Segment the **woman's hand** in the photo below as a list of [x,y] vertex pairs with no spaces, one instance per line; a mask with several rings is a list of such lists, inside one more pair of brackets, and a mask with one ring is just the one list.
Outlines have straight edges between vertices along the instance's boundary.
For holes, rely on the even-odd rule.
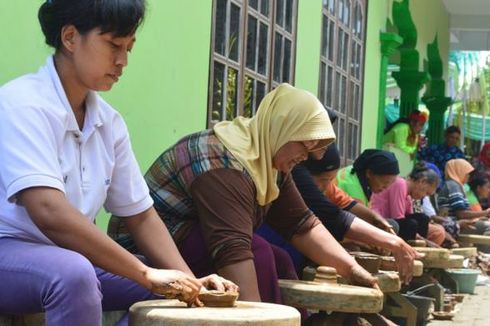
[[188,275],[183,272],[176,270],[169,270],[149,268],[146,273],[146,278],[149,284],[149,288],[153,293],[163,295],[167,298],[174,298],[187,303],[189,307],[194,304],[198,306],[202,306],[202,303],[199,301],[198,296],[202,286],[201,281]]
[[378,286],[376,277],[373,276],[367,271],[362,267],[360,265],[356,264],[351,268],[349,278],[350,283],[353,285],[361,286],[366,287],[371,287],[379,290],[379,286]]
[[419,253],[412,247],[406,243],[406,242],[399,238],[395,246],[395,248],[392,252],[398,267],[400,279],[404,284],[409,284],[413,276],[413,265],[415,259],[419,259],[423,257],[423,255]]
[[216,274],[211,274],[209,275],[199,279],[199,281],[206,290],[215,290],[225,292],[239,292],[239,287],[234,283]]

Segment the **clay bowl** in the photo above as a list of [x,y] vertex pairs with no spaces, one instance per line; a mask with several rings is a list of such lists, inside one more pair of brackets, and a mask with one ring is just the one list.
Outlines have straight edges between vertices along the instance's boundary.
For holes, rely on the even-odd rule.
[[239,293],[235,292],[227,292],[212,290],[206,292],[200,293],[198,297],[202,301],[205,306],[210,307],[234,307],[236,300],[238,297]]
[[351,252],[351,256],[352,254],[359,265],[360,265],[369,272],[372,273],[378,273],[381,263],[381,257],[379,256],[367,253],[359,252]]

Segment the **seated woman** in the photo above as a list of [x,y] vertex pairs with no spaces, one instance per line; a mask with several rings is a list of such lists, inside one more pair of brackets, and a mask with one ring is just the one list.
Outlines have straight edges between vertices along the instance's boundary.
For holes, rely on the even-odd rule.
[[367,207],[372,193],[377,193],[382,191],[390,186],[395,181],[399,171],[398,163],[396,157],[390,152],[382,150],[372,149],[367,149],[355,160],[353,165],[345,167],[339,170],[337,174],[337,186],[358,202],[362,204]]
[[457,227],[449,228],[445,225],[447,231],[457,238],[459,232],[464,233],[490,235],[490,222],[487,220],[490,215],[490,209],[479,211],[474,211],[470,210],[469,204],[464,191],[464,185],[469,179],[470,174],[474,169],[469,162],[463,159],[455,159],[447,162],[445,171],[446,181],[443,189],[439,192],[438,201],[438,205],[440,209],[446,209],[449,217],[458,222]]
[[371,198],[370,202],[372,209],[378,211],[383,217],[396,219],[400,227],[399,236],[405,240],[413,240],[419,238],[427,238],[429,233],[429,226],[432,226],[437,231],[437,237],[432,236],[430,240],[434,241],[439,246],[444,240],[444,229],[437,225],[429,225],[429,221],[429,217],[422,213],[413,213],[413,207],[412,200],[419,200],[434,193],[440,181],[437,174],[423,165],[417,165],[412,171],[407,179],[397,177],[394,183],[384,191],[374,194]]
[[[213,286],[220,290],[237,290],[235,285],[215,275],[197,280],[180,255],[165,226],[159,218],[132,150],[127,128],[121,115],[97,93],[110,90],[128,65],[128,54],[135,42],[135,34],[145,14],[145,2],[141,0],[120,1],[114,0],[49,0],[40,5],[38,16],[47,44],[55,49],[37,73],[19,77],[0,88],[0,297],[0,314],[45,313],[45,325],[102,325],[102,310],[126,310],[135,302],[156,298],[152,291],[159,292],[166,287],[173,288],[174,295],[190,304],[198,302],[197,297],[202,286]],[[103,205],[108,211],[125,217],[128,229],[153,267],[129,253],[96,227],[94,218]]]
[[419,134],[427,120],[426,114],[417,110],[415,110],[406,118],[399,119],[386,130],[383,139],[383,144],[389,143],[394,144],[395,147],[400,149],[409,154],[412,159],[415,158],[415,154],[418,149]]
[[[423,213],[429,217],[431,223],[436,223],[444,226],[444,225],[448,223],[453,221],[442,214],[436,209],[437,205],[437,192],[441,190],[444,184],[443,183],[444,178],[441,172],[438,167],[434,164],[429,162],[424,162],[425,166],[430,169],[434,171],[438,176],[441,181],[438,186],[435,193],[433,195],[424,197],[420,200],[413,200],[414,208],[414,212],[419,213]],[[444,234],[445,238],[442,246],[446,248],[455,248],[459,247],[457,242],[452,235],[445,230]],[[429,225],[429,233],[430,231],[430,223]],[[432,204],[434,203],[436,207]]]
[[335,267],[339,273],[354,283],[369,286],[375,286],[375,279],[357,263],[336,241],[304,203],[290,175],[292,168],[310,154],[320,158],[328,145],[336,139],[328,116],[322,104],[311,93],[297,89],[287,84],[282,84],[264,97],[255,116],[251,118],[239,117],[231,121],[217,123],[214,128],[187,136],[162,154],[150,168],[145,176],[157,210],[174,237],[184,258],[197,275],[213,270],[235,282],[240,286],[240,300],[280,302],[275,261],[267,242],[258,236],[253,235],[254,230],[265,221],[306,256],[319,265],[327,265]]
[[[404,282],[408,283],[411,278],[413,259],[419,256],[415,250],[394,234],[392,225],[386,222],[383,217],[363,204],[355,200],[336,185],[335,181],[337,172],[340,166],[340,158],[337,148],[334,144],[329,147],[321,160],[317,160],[311,157],[307,160],[293,169],[293,178],[299,190],[308,205],[315,213],[320,202],[320,198],[313,202],[314,194],[313,190],[307,191],[308,178],[303,174],[299,173],[301,169],[306,169],[311,175],[316,186],[323,196],[323,200],[331,202],[340,209],[340,217],[348,222],[348,226],[341,235],[347,239],[384,249],[392,252],[397,261],[401,277]],[[327,228],[332,224],[330,216],[317,214]]]
[[321,160],[316,160],[311,157],[293,170],[293,178],[296,169],[300,169],[302,164],[307,169],[312,176],[315,183],[323,193],[327,199],[341,209],[349,212],[363,219],[369,223],[376,226],[385,231],[392,233],[393,227],[397,227],[396,223],[392,225],[376,212],[370,209],[363,204],[355,200],[337,186],[335,181],[337,173],[340,167],[340,157],[336,146],[334,144],[328,148],[326,153]]

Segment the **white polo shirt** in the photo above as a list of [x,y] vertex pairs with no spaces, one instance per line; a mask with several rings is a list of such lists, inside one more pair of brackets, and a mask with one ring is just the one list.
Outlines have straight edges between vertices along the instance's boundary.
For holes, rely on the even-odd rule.
[[0,237],[15,237],[48,243],[52,243],[33,223],[25,208],[16,203],[16,194],[23,189],[39,186],[55,188],[63,192],[71,204],[92,221],[101,207],[118,216],[129,216],[142,212],[152,206],[153,202],[149,194],[148,188],[141,174],[131,146],[126,126],[121,116],[95,92],[90,92],[86,102],[86,114],[83,130],[80,131],[54,65],[53,58],[49,57],[46,64],[35,74],[26,75],[9,82],[0,88]]

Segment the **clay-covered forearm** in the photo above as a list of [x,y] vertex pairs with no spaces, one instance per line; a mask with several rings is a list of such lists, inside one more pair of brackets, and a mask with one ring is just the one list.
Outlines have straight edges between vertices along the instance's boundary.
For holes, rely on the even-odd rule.
[[459,219],[470,219],[482,217],[486,217],[488,213],[485,211],[481,211],[461,210],[457,210],[455,216]]
[[346,234],[346,238],[364,243],[370,245],[383,248],[392,251],[396,249],[397,244],[400,239],[399,237],[384,231],[370,224],[365,221],[358,218],[355,218],[352,223],[350,228]]
[[375,215],[376,213],[363,204],[361,203],[357,203],[356,205],[352,207],[349,211],[353,214],[365,221],[369,223],[373,223],[375,219]]
[[178,250],[172,238],[165,225],[158,215],[153,207],[146,211],[135,216],[126,218],[125,223],[128,230],[142,254],[151,261],[153,267],[164,269],[174,269],[182,271],[189,275],[194,277],[193,273],[185,262]]
[[350,274],[353,267],[357,265],[355,259],[347,253],[343,247],[339,244],[322,224],[318,224],[307,232],[293,236],[291,242],[299,251],[316,263],[320,265],[331,266],[337,269],[338,273],[347,278],[350,278]]

